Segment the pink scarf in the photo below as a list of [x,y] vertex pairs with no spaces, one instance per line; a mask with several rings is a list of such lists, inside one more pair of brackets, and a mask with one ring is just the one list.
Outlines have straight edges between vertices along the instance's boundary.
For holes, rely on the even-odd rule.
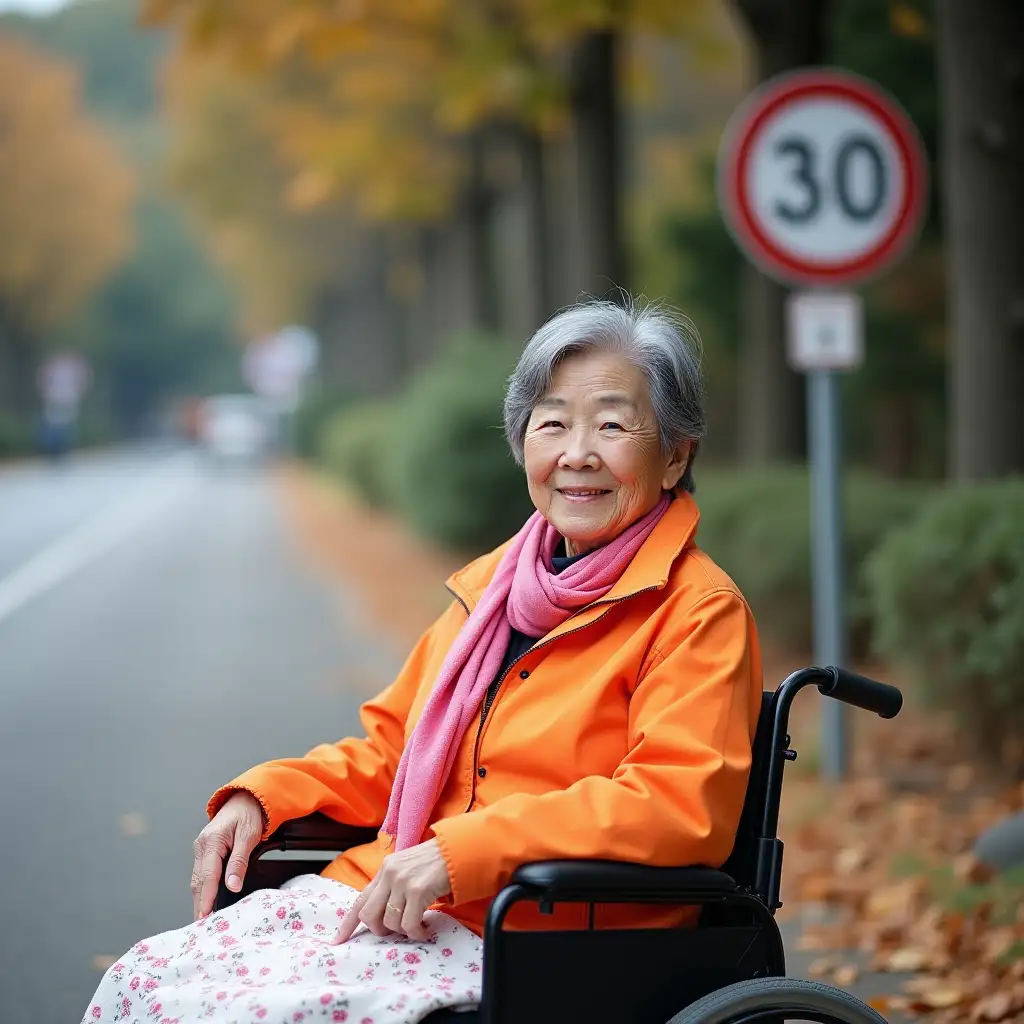
[[668,508],[670,497],[664,493],[655,508],[609,543],[597,549],[556,576],[550,572],[551,558],[561,536],[537,511],[527,521],[504,554],[491,581],[450,648],[433,689],[400,759],[382,831],[395,839],[396,852],[420,843],[436,800],[445,785],[462,740],[472,722],[478,719],[487,688],[497,676],[510,640],[512,628],[532,637],[542,637],[566,620],[573,612],[603,597],[616,582]]

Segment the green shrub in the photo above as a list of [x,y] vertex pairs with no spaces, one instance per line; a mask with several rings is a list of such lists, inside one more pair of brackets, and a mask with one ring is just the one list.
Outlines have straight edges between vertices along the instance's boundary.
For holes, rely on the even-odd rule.
[[336,412],[325,421],[319,446],[322,461],[328,471],[344,481],[372,508],[392,505],[391,483],[393,478],[390,462],[393,458],[396,432],[396,410],[394,401],[377,400],[358,403]]
[[11,414],[0,411],[0,459],[9,458],[26,454],[32,450],[32,437],[30,429],[23,424],[19,418]]
[[[760,471],[702,471],[697,466],[697,496],[702,518],[697,542],[734,579],[751,605],[762,633],[794,652],[810,650],[812,642],[811,548],[809,479],[806,470],[796,467],[781,467]],[[890,481],[851,472],[844,484],[845,580],[845,608],[853,655],[862,654],[867,647],[870,611],[861,569],[868,555],[891,529],[909,519],[919,510],[929,490],[921,485]]]
[[395,490],[399,512],[422,534],[445,546],[470,554],[494,547],[519,529],[532,510],[523,474],[510,455],[501,427],[504,387],[518,353],[490,337],[462,336],[443,351],[412,383],[399,408],[400,427],[396,443]]
[[867,572],[877,652],[907,667],[918,680],[923,695],[935,705],[953,710],[979,750],[1019,772],[1024,765],[1019,739],[1024,733],[1024,480],[1016,479],[944,492],[910,525],[891,534],[870,560]]
[[294,415],[293,426],[294,453],[305,459],[316,460],[322,457],[321,445],[324,438],[327,424],[332,417],[351,405],[354,401],[351,397],[335,390],[321,386],[306,396]]

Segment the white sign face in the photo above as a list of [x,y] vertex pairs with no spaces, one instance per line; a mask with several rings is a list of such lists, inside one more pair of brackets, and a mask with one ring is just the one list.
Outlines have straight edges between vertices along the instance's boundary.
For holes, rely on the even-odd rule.
[[267,338],[247,345],[243,362],[244,376],[257,394],[293,408],[301,398],[302,385],[316,365],[319,347],[315,336],[309,330],[299,327],[288,327]]
[[863,362],[863,313],[861,298],[853,293],[823,293],[806,292],[790,294],[787,298],[786,313],[787,354],[791,367],[802,372],[821,370],[852,370]]
[[44,400],[55,405],[74,406],[81,400],[90,385],[92,375],[86,360],[79,353],[68,352],[54,355],[45,362],[39,370],[38,381],[39,390]]
[[922,218],[926,188],[924,151],[913,125],[884,92],[858,78],[839,72],[812,70],[781,75],[753,94],[731,121],[719,157],[719,194],[724,216],[736,240],[752,260],[773,276],[792,283],[837,286],[868,278],[901,253],[914,236]]
[[872,252],[884,239],[906,199],[908,183],[895,138],[863,110],[843,101],[808,99],[784,107],[763,125],[751,148],[749,164],[745,171],[743,187],[749,199],[752,215],[777,247],[794,259],[825,264],[857,260]]

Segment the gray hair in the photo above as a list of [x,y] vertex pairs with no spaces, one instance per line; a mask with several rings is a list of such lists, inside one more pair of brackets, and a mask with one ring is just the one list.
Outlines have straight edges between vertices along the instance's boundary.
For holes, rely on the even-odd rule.
[[555,370],[565,358],[588,350],[611,349],[622,353],[644,371],[664,453],[669,453],[682,442],[692,443],[689,461],[680,483],[685,490],[693,491],[692,463],[706,428],[703,400],[700,336],[689,318],[661,307],[629,300],[624,307],[608,301],[591,300],[571,306],[551,318],[530,338],[508,383],[504,405],[504,423],[506,436],[516,462],[523,466],[525,433],[534,407],[550,390]]

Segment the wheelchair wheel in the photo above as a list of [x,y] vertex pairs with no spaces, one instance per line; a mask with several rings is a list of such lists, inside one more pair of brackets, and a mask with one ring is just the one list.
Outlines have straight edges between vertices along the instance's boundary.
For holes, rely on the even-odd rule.
[[841,989],[813,981],[781,977],[744,980],[715,991],[691,1004],[671,1019],[667,1024],[753,1024],[761,1021],[778,1024],[784,1021],[806,1021],[818,1024],[886,1024],[884,1018],[860,1000]]

